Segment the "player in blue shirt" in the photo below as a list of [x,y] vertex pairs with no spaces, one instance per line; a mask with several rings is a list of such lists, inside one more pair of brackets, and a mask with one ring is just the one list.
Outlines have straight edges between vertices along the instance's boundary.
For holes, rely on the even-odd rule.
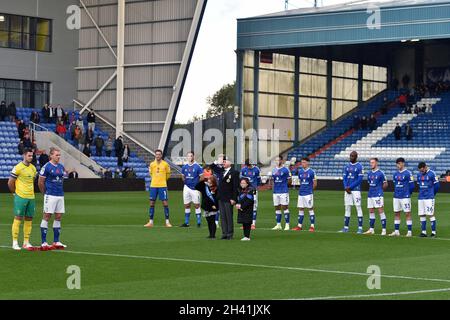
[[[66,248],[66,246],[60,242],[61,220],[62,216],[65,212],[64,194],[63,187],[63,182],[65,174],[64,166],[60,163],[61,153],[59,149],[55,148],[50,148],[49,156],[51,160],[41,168],[38,182],[38,186],[42,194],[44,194],[43,217],[41,224],[41,238],[42,242],[41,246],[41,250],[62,249]],[[53,229],[54,233],[54,241],[52,246],[49,246],[46,239],[48,228],[48,223],[52,215],[54,215]]]
[[368,172],[367,177],[369,186],[368,199],[368,206],[370,218],[370,226],[369,230],[364,233],[370,235],[374,234],[375,217],[375,209],[378,209],[381,221],[382,227],[382,231],[381,235],[386,235],[386,216],[384,210],[384,190],[387,188],[388,184],[385,174],[378,167],[379,162],[378,158],[373,158],[370,160],[370,164],[371,170]]
[[249,181],[250,185],[255,191],[254,195],[253,196],[254,201],[253,214],[251,229],[253,231],[256,227],[257,210],[258,204],[258,188],[261,184],[261,182],[260,169],[256,166],[252,164],[251,164],[249,159],[245,160],[245,165],[242,169],[240,175],[241,178],[247,178]]
[[187,155],[188,164],[183,165],[182,170],[182,179],[184,183],[183,193],[183,197],[185,212],[185,220],[181,227],[189,227],[190,218],[191,210],[191,203],[193,203],[195,208],[195,212],[197,220],[197,227],[201,227],[201,218],[200,197],[200,193],[195,188],[198,183],[202,179],[203,173],[203,169],[200,165],[195,162],[195,157],[194,152],[190,151]]
[[349,231],[349,225],[351,214],[351,207],[356,206],[357,213],[358,217],[358,229],[357,233],[362,235],[363,231],[362,229],[363,225],[363,212],[361,206],[361,186],[363,179],[364,171],[362,165],[357,161],[358,157],[358,153],[354,150],[350,155],[350,163],[345,166],[343,172],[343,184],[345,192],[344,199],[345,209],[345,213],[344,228],[340,231],[345,233]]
[[440,185],[438,178],[433,171],[429,169],[425,162],[422,162],[418,164],[419,173],[417,176],[417,182],[419,186],[418,206],[419,208],[418,213],[420,218],[421,224],[421,231],[420,237],[427,237],[426,227],[427,215],[430,221],[432,232],[431,237],[436,237],[436,220],[434,211],[435,203],[435,196],[439,190]]
[[283,165],[283,158],[280,154],[275,160],[276,167],[272,170],[273,188],[273,201],[275,209],[276,215],[276,226],[271,230],[282,230],[281,222],[282,218],[282,211],[283,209],[285,220],[285,226],[284,230],[290,230],[290,215],[288,207],[289,205],[289,184],[291,180],[291,174],[288,168]]
[[401,232],[399,232],[401,220],[401,212],[404,211],[406,218],[406,222],[408,230],[406,236],[411,238],[412,234],[411,202],[411,196],[413,192],[415,187],[413,174],[405,167],[405,158],[398,158],[396,161],[396,165],[398,170],[394,172],[393,176],[394,192],[394,196],[393,203],[395,218],[394,226],[395,230],[390,236],[399,236]]
[[292,229],[296,231],[301,231],[303,223],[304,217],[304,211],[306,207],[309,211],[310,219],[310,227],[309,231],[314,233],[315,229],[315,223],[314,204],[313,193],[317,186],[317,181],[315,173],[309,166],[310,164],[310,159],[306,157],[301,159],[301,167],[298,171],[298,176],[300,184],[299,191],[298,204],[297,206],[299,211],[298,222],[298,226]]

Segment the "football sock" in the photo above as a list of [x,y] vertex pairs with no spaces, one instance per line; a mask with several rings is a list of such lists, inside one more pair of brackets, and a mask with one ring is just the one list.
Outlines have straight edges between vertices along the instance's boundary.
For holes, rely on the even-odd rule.
[[351,217],[345,217],[344,220],[344,228],[348,229],[349,228],[350,218]]
[[394,223],[394,227],[395,231],[399,231],[400,225],[400,220],[395,220]]
[[150,207],[149,212],[149,216],[151,221],[152,220],[153,222],[154,217],[155,209],[154,207]]
[[408,231],[412,231],[412,224],[413,224],[412,220],[407,220],[407,227]]
[[164,206],[164,212],[166,220],[170,219],[169,218],[169,208],[168,206]]
[[420,218],[421,223],[421,227],[422,233],[426,233],[426,217],[422,216]]
[[200,225],[201,223],[201,209],[199,208],[194,210],[196,211],[195,212],[197,220],[197,224]]
[[302,226],[304,218],[304,211],[299,211],[298,220],[298,225],[301,226]]
[[290,224],[290,213],[288,209],[284,211],[285,222],[286,224]]
[[349,227],[351,212],[351,206],[346,205],[345,207],[345,211],[344,228],[346,229],[350,228]]
[[24,230],[24,244],[29,243],[29,241],[32,229],[32,221],[24,221],[23,232]]
[[48,221],[47,221],[43,219],[41,222],[40,229],[41,227],[41,242],[43,243],[47,242],[46,237],[47,237],[48,227]]
[[190,209],[185,209],[185,224],[188,225],[189,225],[190,217]]
[[357,213],[358,217],[358,227],[361,228],[363,227],[363,212],[361,206],[356,206]]
[[281,223],[282,217],[281,212],[280,210],[276,210],[276,223],[279,224]]
[[20,230],[21,220],[14,219],[12,226],[12,237],[13,241],[18,241],[18,238]]
[[375,213],[369,213],[370,223],[370,229],[374,229],[375,221]]
[[314,227],[315,223],[315,215],[314,211],[311,210],[309,213],[310,213],[310,219],[311,227]]
[[60,242],[60,237],[61,225],[61,221],[59,221],[55,220],[53,223],[54,238],[54,242]]
[[430,219],[432,232],[434,235],[436,232],[436,219],[435,217],[431,217]]
[[386,229],[387,222],[385,213],[384,212],[380,214],[381,223],[382,225],[382,229]]
[[255,225],[256,223],[257,215],[257,211],[253,211],[253,215],[252,224]]

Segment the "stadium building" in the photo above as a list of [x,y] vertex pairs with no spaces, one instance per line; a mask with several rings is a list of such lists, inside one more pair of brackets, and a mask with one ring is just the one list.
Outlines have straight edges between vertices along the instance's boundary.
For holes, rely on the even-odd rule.
[[[109,134],[114,139],[120,135],[132,148],[132,154],[127,165],[134,168],[139,178],[147,177],[148,161],[156,149],[166,149],[189,67],[207,0],[167,0],[153,1],[131,0],[18,0],[0,2],[0,99],[8,105],[13,101],[16,105],[18,119],[24,119],[28,126],[32,111],[37,111],[42,116],[41,109],[44,104],[61,105],[65,111],[85,118],[89,110],[94,110],[97,117],[95,136],[99,135],[106,141]],[[56,123],[45,123],[41,122],[35,131],[47,131],[45,137],[37,138],[38,149],[44,149],[56,143],[68,158],[80,158],[82,165],[77,166],[83,177],[97,177],[84,168],[89,166],[97,171],[108,168],[115,170],[117,166],[114,150],[111,156],[95,156],[95,146],[91,146],[93,155],[89,160],[78,155],[69,136],[65,137],[69,145],[57,139],[54,134]],[[0,177],[9,177],[10,166],[21,157],[16,154],[19,140],[14,123],[7,121],[1,123],[2,136],[0,143],[3,150]]]
[[[264,148],[274,140],[280,140],[280,150],[297,159],[309,155],[313,160],[312,164],[320,176],[339,177],[350,150],[358,150],[363,161],[374,155],[382,159],[381,167],[389,172],[394,168],[393,161],[401,155],[409,161],[427,160],[438,173],[443,175],[450,167],[449,139],[441,139],[450,135],[448,124],[450,119],[448,87],[450,66],[449,56],[450,46],[448,27],[450,20],[450,1],[417,1],[403,0],[389,2],[359,1],[341,5],[299,9],[238,20],[237,45],[237,98],[241,114],[241,126],[245,129],[266,129],[268,133],[258,133],[258,147]],[[377,118],[376,126],[369,130],[352,130],[354,118],[373,115]],[[397,122],[404,130],[408,123],[413,129],[412,139],[395,140],[394,132]],[[406,112],[395,104],[396,98],[409,92],[413,95],[408,100],[412,107],[412,113]],[[433,112],[414,114],[416,105],[421,109],[431,104]],[[428,92],[419,93],[418,87],[423,84],[430,86]],[[270,133],[272,129],[279,129],[279,136]],[[246,151],[248,155],[249,139],[246,139]],[[435,91],[437,83],[443,88]]]

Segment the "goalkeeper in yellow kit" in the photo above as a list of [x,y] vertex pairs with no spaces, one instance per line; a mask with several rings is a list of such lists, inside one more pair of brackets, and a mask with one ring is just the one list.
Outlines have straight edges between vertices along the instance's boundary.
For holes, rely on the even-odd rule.
[[31,163],[33,158],[33,152],[29,149],[25,149],[23,156],[23,160],[12,169],[10,177],[8,181],[8,185],[10,192],[14,194],[14,214],[15,216],[12,227],[12,235],[13,243],[12,248],[15,250],[22,250],[18,244],[18,238],[21,224],[24,219],[24,228],[23,226],[24,237],[23,248],[29,250],[33,250],[33,247],[29,241],[32,228],[32,222],[35,212],[35,202],[34,183],[37,173],[35,166]]

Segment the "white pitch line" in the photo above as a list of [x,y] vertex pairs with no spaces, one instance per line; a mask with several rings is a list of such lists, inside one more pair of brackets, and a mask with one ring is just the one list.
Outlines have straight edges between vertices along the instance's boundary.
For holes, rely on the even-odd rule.
[[445,288],[443,289],[432,289],[428,290],[410,291],[398,292],[386,293],[372,294],[350,295],[336,296],[318,297],[310,298],[288,299],[291,300],[336,300],[341,299],[364,298],[377,297],[394,296],[409,295],[420,294],[431,293],[442,292],[446,292],[450,291],[450,288]]
[[[122,258],[141,259],[148,260],[165,261],[202,264],[225,265],[241,267],[248,267],[283,270],[298,271],[322,273],[349,275],[361,276],[365,277],[370,276],[370,274],[358,272],[331,270],[308,268],[268,265],[244,263],[220,261],[200,260],[179,258],[161,257],[143,256],[119,254],[107,253],[84,252],[80,251],[60,250],[55,252],[74,254],[96,256],[115,257]],[[426,278],[406,276],[390,275],[381,275],[382,278],[386,278],[408,280],[450,283],[450,279],[446,279]],[[8,246],[0,246],[0,248],[4,248],[11,249]]]

